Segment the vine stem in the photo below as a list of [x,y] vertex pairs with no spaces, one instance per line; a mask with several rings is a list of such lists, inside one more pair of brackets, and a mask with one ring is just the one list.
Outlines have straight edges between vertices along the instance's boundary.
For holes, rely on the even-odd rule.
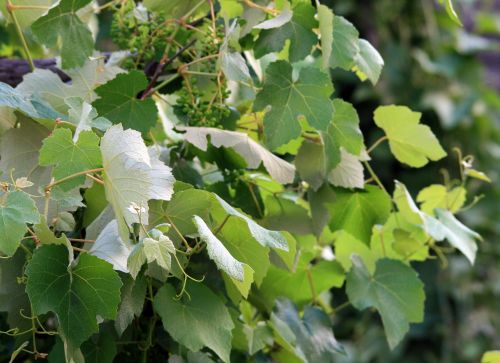
[[392,199],[391,195],[390,195],[385,187],[380,180],[377,175],[371,167],[369,163],[367,161],[363,161],[363,163],[373,179],[380,188],[388,195],[390,199]]
[[53,182],[49,184],[45,187],[45,192],[49,191],[55,186],[69,180],[79,176],[84,175],[91,173],[101,172],[105,169],[103,168],[94,168],[96,169],[91,169],[75,173],[63,178]]
[[35,67],[33,59],[29,50],[29,48],[21,27],[17,17],[14,12],[16,8],[11,2],[11,0],[7,0],[7,5],[6,3],[7,10],[10,15],[11,16],[15,26],[17,32],[20,38],[30,66],[32,72],[35,70]]
[[178,234],[185,245],[187,249],[187,252],[189,252],[192,248],[179,230],[175,224],[174,224],[169,216],[165,216],[176,232]]
[[375,142],[372,146],[367,149],[367,153],[369,154],[378,146],[383,142],[389,139],[388,138],[386,135],[384,135],[376,141]]

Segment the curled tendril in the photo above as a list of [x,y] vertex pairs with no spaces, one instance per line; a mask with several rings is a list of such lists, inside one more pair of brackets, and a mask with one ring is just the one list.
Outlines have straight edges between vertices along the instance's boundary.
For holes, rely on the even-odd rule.
[[184,276],[183,277],[183,282],[181,290],[175,297],[179,300],[185,293],[188,297],[190,301],[191,297],[189,293],[188,293],[186,289],[187,279],[189,279],[195,282],[200,283],[204,281],[205,277],[204,275],[201,279],[197,279],[193,277],[186,273],[176,255],[175,254],[173,255],[180,269]]

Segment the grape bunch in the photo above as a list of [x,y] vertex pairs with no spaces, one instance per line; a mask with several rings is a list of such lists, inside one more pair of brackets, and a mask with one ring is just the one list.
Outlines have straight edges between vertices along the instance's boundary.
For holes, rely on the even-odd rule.
[[[178,115],[185,120],[188,125],[192,126],[215,127],[222,128],[221,120],[230,116],[231,112],[228,106],[221,101],[229,97],[230,93],[222,74],[217,81],[217,76],[210,77],[205,75],[197,76],[191,76],[188,79],[184,79],[182,89],[177,93],[178,97],[175,108]],[[215,37],[207,22],[205,27],[206,31],[206,35],[198,39],[196,45],[197,59],[213,55],[218,54],[221,43],[224,36],[224,25],[217,26]],[[197,64],[195,71],[206,74],[214,74],[218,71],[217,66],[217,58],[211,58]],[[210,84],[207,85],[207,77]]]
[[114,42],[122,49],[129,50],[134,56],[128,59],[124,66],[129,69],[142,67],[149,62],[153,60],[158,60],[162,55],[166,47],[168,41],[173,31],[173,25],[169,23],[161,16],[147,13],[147,21],[136,16],[137,7],[134,0],[125,0],[120,3],[113,15],[111,26],[111,36]]

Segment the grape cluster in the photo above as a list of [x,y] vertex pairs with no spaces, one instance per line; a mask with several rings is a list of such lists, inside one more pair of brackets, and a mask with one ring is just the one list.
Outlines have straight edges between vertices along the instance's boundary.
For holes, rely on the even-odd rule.
[[124,0],[114,13],[111,25],[111,36],[114,42],[122,49],[128,50],[135,56],[127,60],[126,68],[135,68],[143,65],[154,59],[159,59],[166,47],[168,39],[172,35],[173,29],[171,25],[166,23],[164,17],[154,14],[148,13],[148,22],[140,22],[133,13],[136,8],[136,3],[132,0]]
[[[219,94],[214,95],[212,90],[211,92],[203,91],[198,85],[198,78],[189,76],[189,80],[185,80],[182,89],[178,92],[178,96],[176,108],[178,114],[180,113],[190,126],[218,127],[221,128],[221,120],[228,117],[231,112],[228,106],[219,100],[225,100],[230,94],[225,81],[222,77],[217,85]],[[219,53],[220,42],[224,37],[224,27],[221,25],[216,28],[216,34],[215,38],[212,31],[207,30],[207,35],[198,40],[196,44],[197,58],[201,58]],[[217,58],[212,58],[204,61],[197,64],[196,71],[207,73],[213,73],[217,72]],[[217,83],[216,77],[212,77],[209,82]],[[189,85],[185,84],[189,81]]]

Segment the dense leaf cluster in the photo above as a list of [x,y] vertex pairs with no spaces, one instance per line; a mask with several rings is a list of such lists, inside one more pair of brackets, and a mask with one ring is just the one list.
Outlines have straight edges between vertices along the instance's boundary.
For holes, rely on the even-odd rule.
[[[0,83],[2,194],[0,198],[0,253],[0,310],[8,312],[9,336],[16,337],[13,358],[20,354],[71,362],[112,361],[118,353],[125,361],[178,359],[189,362],[224,361],[332,362],[346,351],[334,337],[336,313],[348,304],[359,310],[374,308],[380,314],[389,346],[395,349],[413,324],[424,317],[424,285],[410,263],[439,257],[448,252],[445,241],[474,263],[479,235],[461,223],[454,215],[466,206],[468,181],[472,178],[488,181],[488,177],[460,158],[461,180],[430,185],[413,197],[402,182],[384,186],[370,164],[370,153],[381,143],[387,141],[396,160],[417,169],[448,155],[420,115],[401,105],[379,106],[372,118],[385,136],[366,148],[357,109],[337,96],[329,71],[338,67],[376,85],[385,61],[347,19],[333,13],[327,6],[306,1],[174,1],[146,0],[142,3],[114,0],[97,8],[85,0],[41,1],[48,6],[9,0],[6,13],[24,39],[30,29],[35,39],[61,57],[61,67],[72,80],[67,84],[50,71],[35,69],[15,88]],[[92,13],[113,11],[113,38],[126,52],[104,57],[93,48]],[[4,291],[14,298],[4,302]],[[24,52],[31,58],[27,43]]]

